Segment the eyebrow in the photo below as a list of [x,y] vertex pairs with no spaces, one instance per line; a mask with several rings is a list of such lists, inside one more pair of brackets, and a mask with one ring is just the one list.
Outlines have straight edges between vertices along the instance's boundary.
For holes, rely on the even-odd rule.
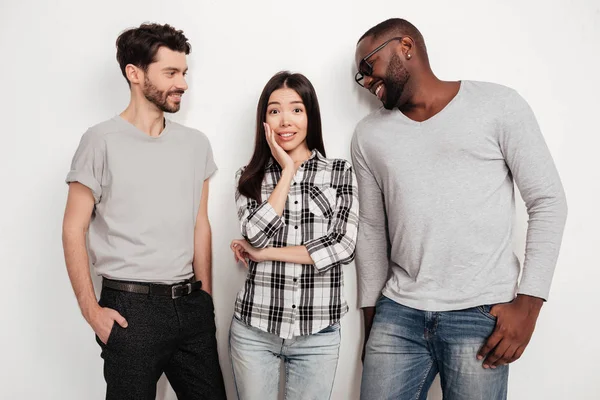
[[[282,105],[278,102],[270,102],[269,101],[268,106],[273,105]],[[303,102],[301,101],[294,101],[290,102],[290,104],[303,104]]]
[[[166,67],[161,70],[166,71],[172,71],[179,72],[180,70],[179,68],[173,67]],[[184,68],[186,69],[182,72],[187,72],[188,70],[188,68]]]

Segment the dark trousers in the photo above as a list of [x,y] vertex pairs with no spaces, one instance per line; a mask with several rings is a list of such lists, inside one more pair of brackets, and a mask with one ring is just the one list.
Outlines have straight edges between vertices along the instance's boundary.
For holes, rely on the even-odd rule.
[[106,400],[155,400],[157,382],[164,371],[179,400],[217,400],[226,399],[224,384],[218,358],[214,317],[214,307],[211,296],[202,290],[174,299],[162,296],[132,293],[103,288],[99,304],[116,310],[128,321],[128,328],[123,328],[115,322],[106,345],[96,338],[102,349],[101,355],[104,360],[104,376],[107,383]]

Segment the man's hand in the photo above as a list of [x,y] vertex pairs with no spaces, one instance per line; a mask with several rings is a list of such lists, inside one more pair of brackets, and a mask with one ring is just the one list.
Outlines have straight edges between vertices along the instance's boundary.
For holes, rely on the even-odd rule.
[[361,361],[364,363],[365,354],[366,350],[366,345],[369,337],[373,322],[375,314],[375,307],[362,307],[363,312],[364,332],[364,336],[363,347],[361,357]]
[[122,328],[127,328],[128,324],[125,318],[119,314],[116,310],[104,307],[98,306],[93,308],[85,317],[88,322],[96,334],[105,345],[107,342],[113,326],[116,321]]
[[485,359],[483,362],[483,368],[492,368],[513,362],[521,357],[532,336],[539,313],[543,303],[542,299],[535,297],[524,295],[519,295],[510,303],[494,305],[491,309],[489,313],[497,318],[496,327],[484,346],[478,351],[477,360]]

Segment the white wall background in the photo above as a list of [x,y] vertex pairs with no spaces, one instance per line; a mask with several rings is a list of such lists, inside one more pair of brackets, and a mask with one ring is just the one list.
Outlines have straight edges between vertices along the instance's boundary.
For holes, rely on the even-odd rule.
[[[599,138],[600,4],[597,0],[529,1],[328,1],[162,1],[0,0],[0,136],[0,247],[2,323],[0,342],[0,399],[53,399],[72,400],[105,398],[102,364],[92,331],[81,317],[64,268],[61,244],[61,222],[68,188],[63,182],[81,134],[90,126],[120,112],[128,102],[128,91],[115,60],[115,39],[122,29],[148,21],[169,23],[185,31],[192,44],[188,93],[175,120],[204,131],[211,139],[220,170],[211,182],[210,212],[214,239],[214,285],[220,357],[230,399],[235,397],[227,351],[227,336],[235,295],[246,273],[234,263],[227,244],[238,235],[233,196],[234,171],[248,160],[252,150],[254,113],[260,91],[272,74],[284,68],[304,73],[315,84],[322,109],[326,149],[329,156],[349,158],[349,145],[355,123],[378,105],[353,82],[355,42],[365,30],[388,17],[401,16],[415,23],[425,36],[434,70],[443,80],[472,79],[498,82],[515,88],[532,104],[560,172],[568,196],[570,214],[549,304],[544,306],[533,340],[522,359],[512,366],[509,384],[509,399],[600,399],[600,387],[596,362],[600,356],[598,310],[600,198]],[[359,349],[362,338],[360,314],[356,307],[354,266],[347,266],[345,282],[350,311],[343,321],[343,338],[333,400],[357,399],[361,372]],[[517,254],[522,255],[527,216],[519,203],[517,218],[519,229],[514,241]],[[163,377],[159,386],[159,400],[176,398]],[[430,399],[441,399],[440,389],[433,387]]]

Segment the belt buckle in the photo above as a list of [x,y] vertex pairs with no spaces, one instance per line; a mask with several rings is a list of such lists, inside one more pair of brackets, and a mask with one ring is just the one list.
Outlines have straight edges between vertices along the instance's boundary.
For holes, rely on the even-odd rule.
[[[187,283],[185,284],[181,284],[175,285],[171,287],[171,291],[172,299],[174,299],[187,295],[191,293],[191,283]],[[179,293],[177,292],[180,291]]]

